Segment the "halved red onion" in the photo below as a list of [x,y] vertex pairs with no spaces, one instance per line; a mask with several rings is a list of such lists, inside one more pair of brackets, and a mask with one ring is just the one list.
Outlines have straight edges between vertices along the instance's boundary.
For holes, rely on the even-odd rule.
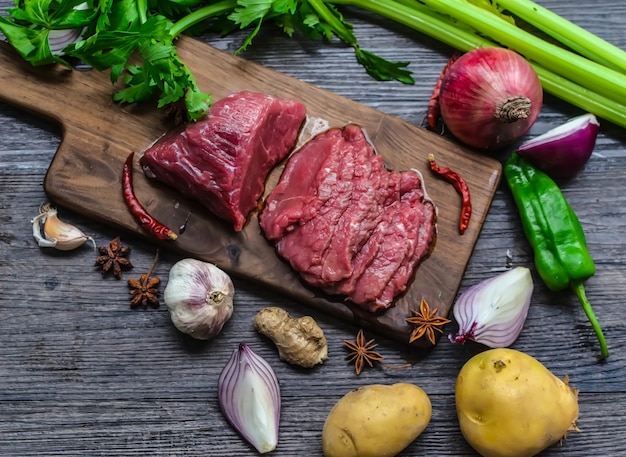
[[218,399],[223,414],[234,429],[262,454],[273,450],[277,447],[281,405],[280,387],[275,373],[267,361],[253,351],[244,343],[240,343],[221,373],[218,382]]
[[570,178],[577,174],[586,164],[594,149],[599,128],[599,122],[593,114],[585,114],[571,119],[564,124],[525,142],[518,149],[518,154],[552,177],[557,178]]
[[453,314],[459,326],[458,333],[448,335],[449,340],[456,344],[465,344],[469,339],[492,348],[500,348],[510,346],[520,334],[527,316],[534,285],[529,268],[517,267],[470,287],[457,300],[453,309]]

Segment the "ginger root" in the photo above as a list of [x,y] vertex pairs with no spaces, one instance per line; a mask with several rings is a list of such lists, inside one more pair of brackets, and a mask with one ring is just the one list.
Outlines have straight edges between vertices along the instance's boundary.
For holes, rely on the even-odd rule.
[[280,359],[288,363],[309,368],[321,363],[328,358],[327,342],[323,332],[314,319],[309,316],[298,318],[291,317],[287,311],[277,307],[268,307],[261,310],[256,316],[254,320],[255,329],[272,340],[277,347]]

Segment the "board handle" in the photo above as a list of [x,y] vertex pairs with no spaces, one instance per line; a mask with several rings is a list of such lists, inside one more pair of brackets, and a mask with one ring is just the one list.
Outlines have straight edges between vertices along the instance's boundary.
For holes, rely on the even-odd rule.
[[0,42],[0,100],[15,106],[51,119],[58,122],[62,121],[61,109],[62,105],[61,101],[71,95],[71,90],[68,86],[72,71],[59,65],[33,66],[27,62],[6,42]]
[[82,125],[91,118],[97,118],[97,107],[112,104],[113,86],[107,73],[94,70],[80,71],[57,64],[34,66],[22,58],[8,43],[0,41],[0,100],[51,120],[66,127],[70,124]]

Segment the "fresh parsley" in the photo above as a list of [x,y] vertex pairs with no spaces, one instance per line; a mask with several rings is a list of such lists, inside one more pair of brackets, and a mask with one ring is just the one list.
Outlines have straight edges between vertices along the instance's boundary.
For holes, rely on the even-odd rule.
[[[210,23],[219,26],[222,34],[238,29],[250,30],[237,52],[244,52],[251,44],[263,25],[272,23],[289,36],[299,31],[308,38],[330,40],[336,36],[354,48],[357,58],[374,77],[385,80],[396,79],[406,83],[413,83],[410,73],[404,69],[407,63],[393,63],[359,48],[351,26],[331,3],[324,0],[229,0],[210,1],[190,0],[100,0],[16,0],[16,6],[8,10],[8,16],[0,18],[0,28],[11,45],[28,61],[35,65],[57,63],[69,66],[68,58],[74,58],[101,71],[110,71],[111,82],[116,84],[121,78],[125,86],[113,94],[113,100],[123,103],[134,103],[154,99],[158,99],[158,108],[184,101],[188,120],[196,120],[204,115],[211,103],[211,96],[200,89],[193,75],[177,55],[176,38],[183,33],[202,31]],[[84,28],[82,39],[69,43],[61,50],[53,53],[48,42],[51,30],[79,29]]]

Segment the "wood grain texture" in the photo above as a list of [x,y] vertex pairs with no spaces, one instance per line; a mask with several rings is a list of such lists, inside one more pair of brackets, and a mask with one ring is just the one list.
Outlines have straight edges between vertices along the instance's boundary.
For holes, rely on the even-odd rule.
[[[420,170],[428,193],[438,207],[438,233],[434,251],[417,271],[408,288],[391,309],[375,315],[350,305],[339,297],[329,297],[304,285],[290,266],[276,255],[274,249],[262,236],[255,213],[240,234],[194,202],[186,200],[174,191],[144,177],[137,163],[134,184],[139,199],[156,218],[170,227],[180,227],[191,212],[186,232],[170,246],[190,256],[214,263],[232,274],[251,280],[364,327],[407,343],[411,328],[406,319],[423,298],[443,315],[447,315],[460,285],[461,279],[500,179],[502,165],[495,159],[463,148],[450,140],[400,119],[244,59],[236,57],[194,39],[183,38],[178,41],[178,54],[195,75],[200,87],[217,99],[237,91],[252,90],[300,100],[307,108],[308,124],[325,123],[330,127],[342,127],[350,122],[362,126],[389,168]],[[61,66],[34,68],[16,58],[8,48],[0,47],[0,98],[58,122],[64,131],[61,144],[47,171],[44,187],[51,201],[56,204],[133,233],[147,236],[130,214],[122,198],[121,167],[130,151],[142,152],[163,133],[162,112],[142,106],[120,106],[111,102],[108,74],[92,71],[71,71]],[[457,231],[461,200],[452,186],[431,175],[426,161],[431,152],[443,167],[449,164],[464,177],[472,192],[472,216],[468,230],[462,236]],[[279,165],[267,180],[266,192],[273,188],[282,170]],[[311,135],[306,125],[298,142],[305,142]],[[416,346],[429,347],[431,343],[418,339]]]
[[[148,271],[158,245],[142,237],[99,222],[89,215],[62,208],[60,216],[95,237],[99,246],[119,235],[132,248],[131,259],[136,267],[120,281],[103,277],[93,265],[96,256],[88,247],[68,253],[38,248],[31,235],[30,220],[45,199],[43,180],[63,136],[57,121],[48,121],[0,101],[0,413],[0,455],[10,457],[106,456],[211,457],[258,455],[227,425],[216,403],[217,375],[239,341],[247,342],[273,365],[281,382],[283,405],[279,445],[272,457],[322,456],[320,436],[325,417],[339,397],[353,388],[372,383],[414,382],[425,389],[434,405],[433,418],[427,429],[400,457],[478,457],[459,434],[454,404],[454,387],[458,370],[470,356],[485,349],[477,345],[455,346],[442,339],[427,357],[415,363],[413,351],[385,337],[377,338],[379,350],[390,364],[414,363],[409,369],[370,368],[357,377],[345,361],[341,339],[354,339],[355,326],[248,280],[236,278],[235,315],[215,342],[197,345],[181,336],[170,324],[166,309],[130,310],[126,279]],[[622,188],[626,164],[626,132],[603,121],[595,151],[582,173],[561,185],[564,193],[581,219],[598,273],[586,283],[587,294],[605,331],[611,355],[605,363],[597,363],[598,346],[591,327],[573,294],[552,294],[536,279],[528,320],[514,347],[538,358],[559,377],[569,375],[571,384],[580,389],[580,433],[571,434],[564,442],[541,453],[541,457],[626,456],[626,369],[625,244],[626,236],[626,194]],[[268,28],[243,57],[417,125],[423,120],[430,91],[451,50],[428,38],[355,9],[344,10],[363,47],[395,60],[408,60],[417,77],[415,86],[372,80],[354,60],[353,52],[339,43],[312,42],[297,36],[291,40]],[[532,268],[532,257],[507,188],[500,183],[464,275],[460,291],[503,270],[508,253],[516,265]],[[329,360],[312,371],[295,369],[280,362],[273,345],[256,333],[251,321],[258,310],[269,305],[282,306],[296,316],[310,314],[317,319],[329,342]],[[626,4],[612,0],[599,0],[582,4],[558,0],[540,0],[543,4],[626,50]],[[549,96],[530,136],[542,133],[580,112]],[[230,37],[204,36],[202,40],[225,52],[233,52],[243,40],[242,33]],[[183,255],[163,248],[155,273],[166,283],[169,269]],[[13,5],[11,0],[0,0],[0,11]],[[453,322],[445,328],[445,336],[456,328]]]

